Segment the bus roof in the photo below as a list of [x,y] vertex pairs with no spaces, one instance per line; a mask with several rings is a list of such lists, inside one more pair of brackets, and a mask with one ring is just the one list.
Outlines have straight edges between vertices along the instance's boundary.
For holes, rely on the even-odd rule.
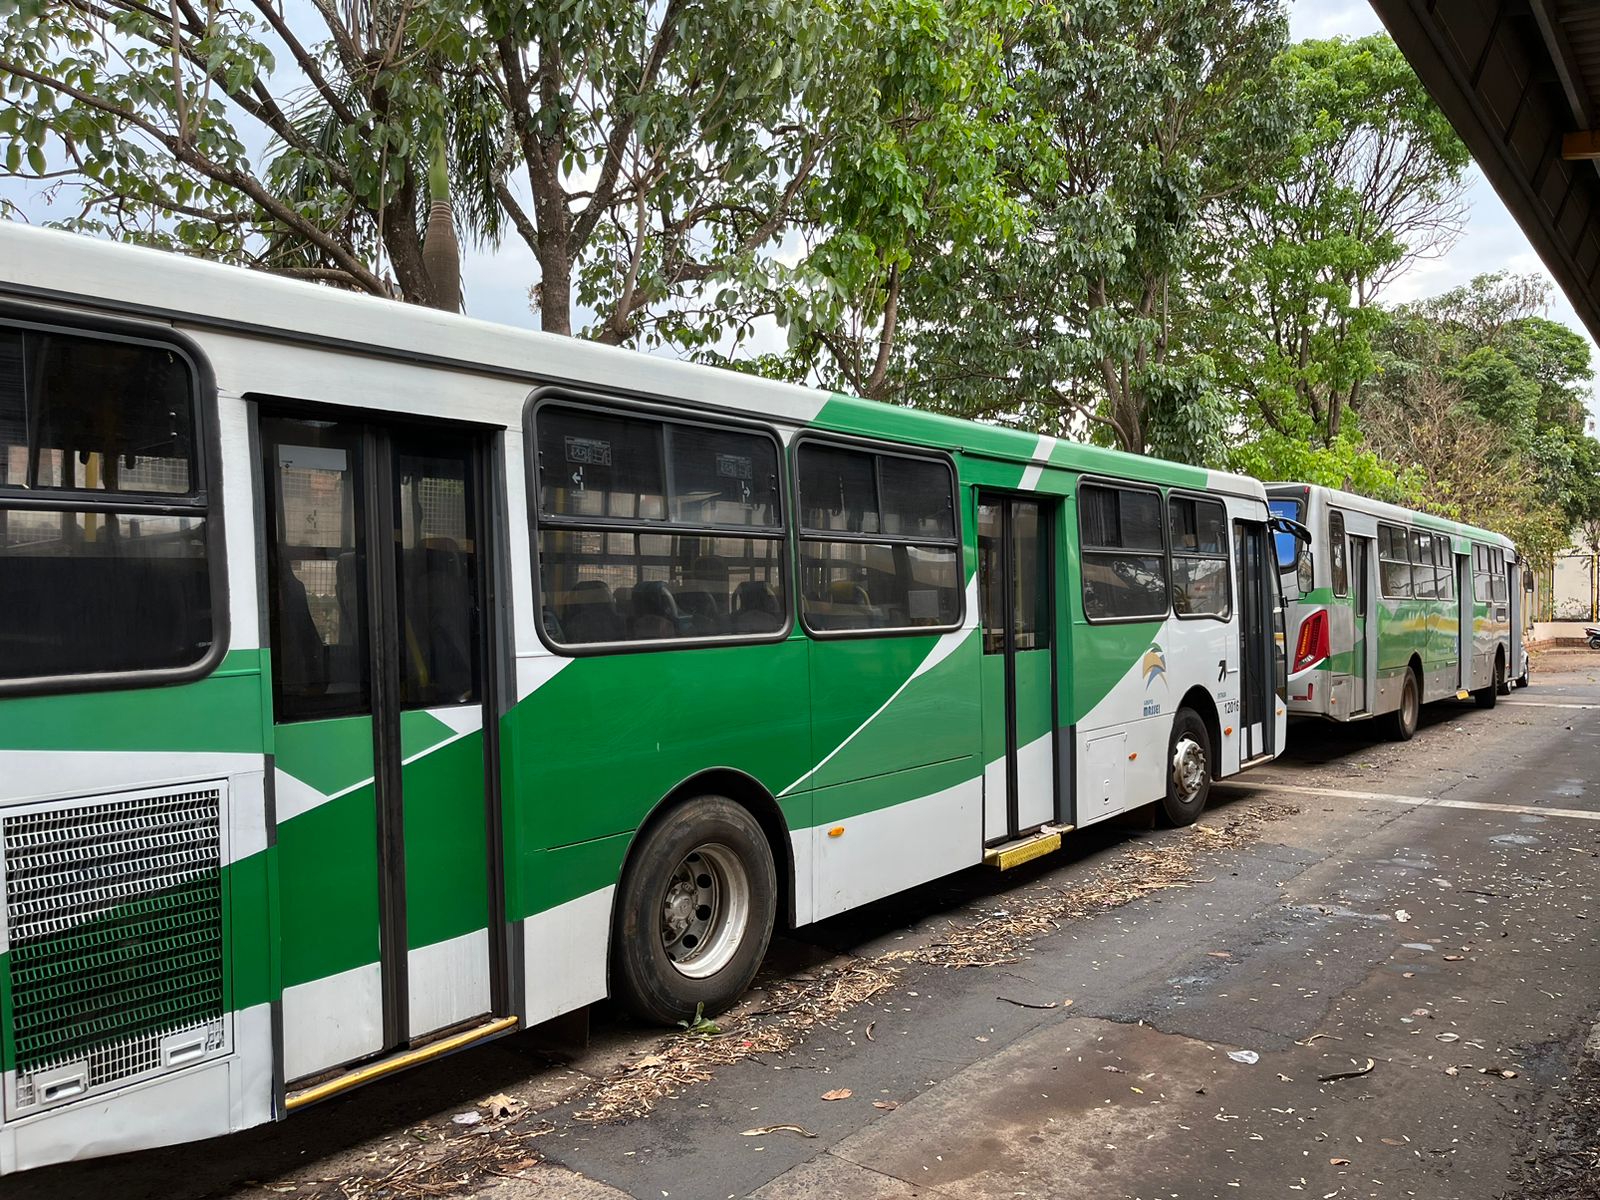
[[1514,542],[1497,532],[1321,485],[1292,482],[1271,482],[1264,485],[1270,497],[1284,497],[1295,495],[1309,496],[1314,494],[1323,499],[1324,503],[1389,521],[1472,538],[1515,551]]
[[0,294],[157,320],[244,337],[309,345],[333,351],[537,383],[574,382],[802,424],[820,423],[837,431],[908,441],[965,453],[1265,499],[1259,480],[901,406],[864,400],[682,360],[524,329],[147,248],[0,221]]

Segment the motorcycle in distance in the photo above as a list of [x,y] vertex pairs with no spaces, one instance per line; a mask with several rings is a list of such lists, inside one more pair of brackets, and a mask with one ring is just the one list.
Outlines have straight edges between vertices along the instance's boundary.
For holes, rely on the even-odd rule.
[[1600,650],[1600,627],[1590,626],[1585,628],[1585,635],[1588,647],[1592,649]]

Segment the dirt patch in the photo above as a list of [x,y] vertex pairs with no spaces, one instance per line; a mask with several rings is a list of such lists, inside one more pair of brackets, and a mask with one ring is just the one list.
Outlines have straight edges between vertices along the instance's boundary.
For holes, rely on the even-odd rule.
[[1600,1045],[1581,1055],[1579,1065],[1536,1115],[1537,1125],[1527,1134],[1523,1157],[1514,1186],[1502,1195],[1504,1200],[1600,1200],[1600,1052]]

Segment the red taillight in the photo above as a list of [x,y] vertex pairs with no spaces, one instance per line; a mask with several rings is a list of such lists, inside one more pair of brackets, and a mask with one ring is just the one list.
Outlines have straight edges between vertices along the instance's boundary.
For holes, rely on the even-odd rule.
[[1291,673],[1297,673],[1326,659],[1330,652],[1329,621],[1327,609],[1316,609],[1307,616],[1300,625]]

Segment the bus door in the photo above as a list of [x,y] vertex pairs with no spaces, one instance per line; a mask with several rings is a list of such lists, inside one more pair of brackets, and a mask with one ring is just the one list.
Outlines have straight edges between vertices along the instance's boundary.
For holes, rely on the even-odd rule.
[[1372,586],[1370,577],[1372,558],[1372,539],[1351,534],[1349,538],[1352,591],[1353,627],[1351,667],[1352,689],[1351,712],[1355,715],[1369,711],[1368,671],[1371,657],[1368,644],[1368,627]]
[[[1487,661],[1486,671],[1479,669],[1480,653],[1476,635],[1474,579],[1474,566],[1472,554],[1454,554],[1455,569],[1455,589],[1458,619],[1459,689],[1474,690],[1483,685],[1477,677],[1487,674],[1492,679],[1493,665],[1492,653]],[[1469,551],[1475,549],[1469,545]]]
[[1240,660],[1241,667],[1240,692],[1241,764],[1275,754],[1277,746],[1277,696],[1287,685],[1281,677],[1286,669],[1283,623],[1284,613],[1278,576],[1275,544],[1265,522],[1234,521],[1234,546],[1239,600]]
[[491,900],[498,890],[490,764],[497,750],[485,700],[493,694],[489,638],[482,438],[451,426],[381,426],[351,420],[263,414],[260,427],[267,608],[274,706],[274,794],[279,885],[284,1080],[292,1081],[415,1043],[493,1012],[505,978]]
[[1060,818],[1060,759],[1056,731],[1053,506],[1038,499],[984,492],[978,494],[979,588],[983,636],[982,677],[984,763],[984,837],[986,844],[1001,842]]

